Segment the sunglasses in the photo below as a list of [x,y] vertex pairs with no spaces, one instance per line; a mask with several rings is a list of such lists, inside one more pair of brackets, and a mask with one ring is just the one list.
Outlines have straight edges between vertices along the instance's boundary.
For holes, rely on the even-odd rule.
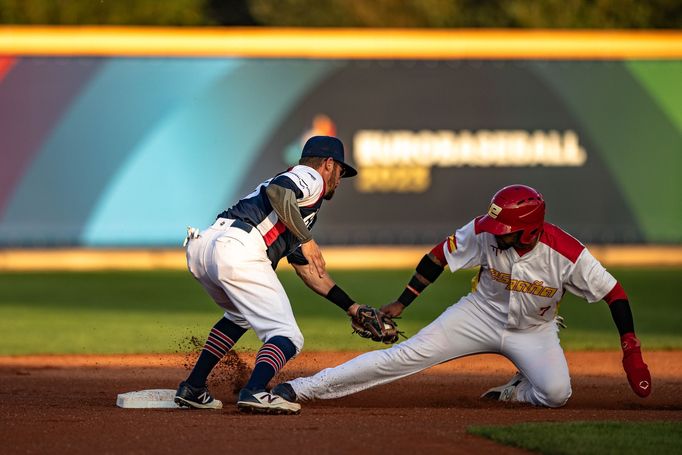
[[335,166],[338,166],[341,170],[340,176],[341,178],[345,176],[346,172],[345,168],[338,162],[335,159],[334,162]]

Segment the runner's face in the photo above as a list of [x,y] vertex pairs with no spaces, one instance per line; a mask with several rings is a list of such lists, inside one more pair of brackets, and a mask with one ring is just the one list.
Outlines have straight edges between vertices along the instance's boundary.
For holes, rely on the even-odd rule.
[[522,232],[518,231],[513,233],[502,235],[496,235],[495,237],[497,244],[498,248],[502,250],[506,250],[514,246],[520,246],[520,239]]

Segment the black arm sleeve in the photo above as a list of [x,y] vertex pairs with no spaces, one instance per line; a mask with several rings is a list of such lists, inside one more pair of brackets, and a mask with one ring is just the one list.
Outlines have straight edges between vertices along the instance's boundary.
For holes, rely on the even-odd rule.
[[609,305],[612,317],[621,337],[626,333],[634,333],[634,322],[630,306],[628,300],[616,300]]
[[330,290],[326,296],[327,299],[347,312],[350,307],[356,302],[349,297],[341,288],[336,285],[334,285]]
[[412,303],[416,298],[428,285],[432,283],[441,275],[444,270],[444,266],[436,263],[430,254],[426,254],[417,265],[415,273],[406,287],[402,294],[398,297],[397,301],[401,303],[406,307]]

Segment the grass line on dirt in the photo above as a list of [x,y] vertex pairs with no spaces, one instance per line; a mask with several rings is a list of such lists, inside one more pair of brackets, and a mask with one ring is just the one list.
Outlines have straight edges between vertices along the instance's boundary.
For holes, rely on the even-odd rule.
[[485,437],[499,443],[540,453],[546,455],[639,455],[647,453],[667,454],[678,453],[682,444],[682,422],[677,421],[673,422],[579,422],[568,422],[526,423],[508,426],[474,426],[467,429],[469,433]]

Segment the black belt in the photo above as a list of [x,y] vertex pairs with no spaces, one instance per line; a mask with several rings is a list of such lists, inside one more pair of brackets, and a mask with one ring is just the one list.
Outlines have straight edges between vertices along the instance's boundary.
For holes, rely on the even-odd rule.
[[242,230],[248,233],[252,232],[251,231],[254,227],[250,224],[242,220],[236,219],[236,221],[235,219],[231,225],[231,226]]

